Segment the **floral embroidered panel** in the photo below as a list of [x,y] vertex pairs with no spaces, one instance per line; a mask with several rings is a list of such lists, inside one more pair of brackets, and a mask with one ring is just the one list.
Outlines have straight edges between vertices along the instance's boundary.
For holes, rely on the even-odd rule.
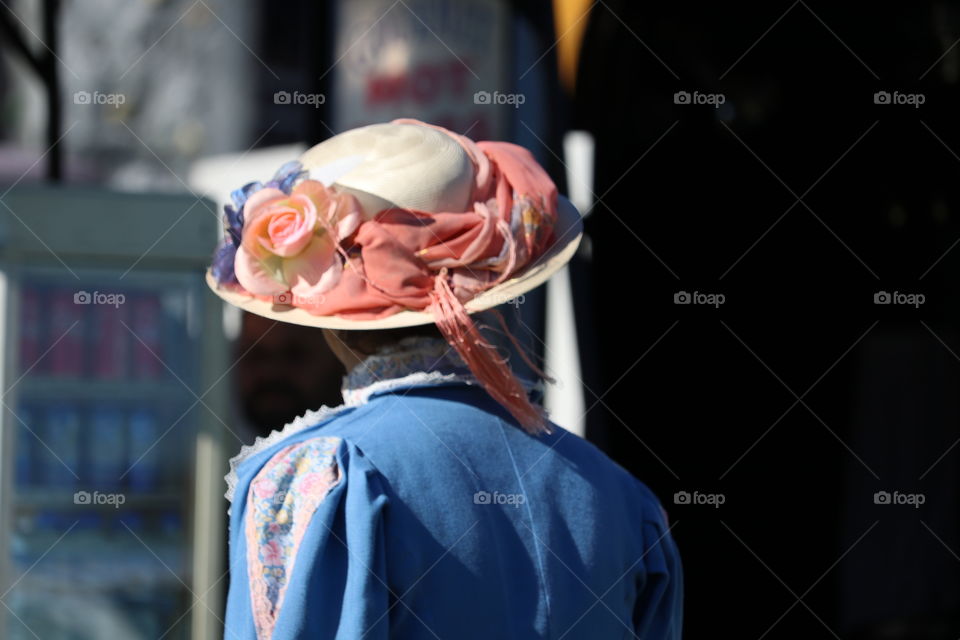
[[342,439],[335,437],[317,437],[283,448],[271,458],[252,481],[248,495],[245,529],[251,601],[258,640],[270,639],[282,605],[285,591],[295,563],[298,549],[314,513],[326,495],[341,480],[335,456]]

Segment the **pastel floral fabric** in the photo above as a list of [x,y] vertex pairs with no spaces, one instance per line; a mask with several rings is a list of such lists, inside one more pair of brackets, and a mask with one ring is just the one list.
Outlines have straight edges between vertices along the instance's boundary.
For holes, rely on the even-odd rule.
[[271,638],[301,541],[314,513],[327,494],[340,480],[335,456],[342,439],[335,437],[317,437],[284,448],[274,455],[252,481],[248,495],[246,523],[247,559],[252,609],[258,640],[265,640]]

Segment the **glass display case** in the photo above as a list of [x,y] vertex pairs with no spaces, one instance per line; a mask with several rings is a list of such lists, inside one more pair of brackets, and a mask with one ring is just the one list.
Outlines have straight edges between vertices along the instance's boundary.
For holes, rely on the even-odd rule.
[[204,287],[203,270],[217,237],[217,217],[209,202],[186,196],[123,194],[92,190],[34,187],[10,191],[0,208],[0,301],[3,311],[2,437],[0,441],[0,635],[5,638],[214,638],[222,614],[223,528],[224,420],[226,361],[219,302]]

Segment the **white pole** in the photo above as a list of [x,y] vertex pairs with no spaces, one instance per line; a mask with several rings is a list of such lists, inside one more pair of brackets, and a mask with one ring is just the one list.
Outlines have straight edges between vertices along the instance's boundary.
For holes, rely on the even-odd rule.
[[[573,298],[568,268],[556,272],[547,285],[546,302],[546,341],[545,358],[546,372],[557,380],[556,385],[548,385],[545,394],[545,404],[554,422],[571,432],[583,437],[585,433],[585,402],[576,329],[575,302]],[[569,196],[571,201],[584,216],[588,215],[593,204],[592,187],[593,182],[594,142],[592,135],[583,131],[571,131],[564,136],[564,150]]]

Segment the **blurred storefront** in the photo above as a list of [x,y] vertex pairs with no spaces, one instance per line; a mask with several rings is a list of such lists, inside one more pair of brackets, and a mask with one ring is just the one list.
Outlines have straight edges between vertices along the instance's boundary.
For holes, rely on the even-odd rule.
[[228,370],[219,303],[206,289],[199,274],[209,255],[208,239],[217,231],[211,203],[190,196],[118,193],[89,188],[18,186],[4,194],[0,218],[0,289],[3,405],[0,449],[0,588],[5,606],[0,612],[0,636],[7,638],[84,638],[211,637],[218,618],[223,530],[218,512],[221,507],[223,455],[231,430],[218,417],[225,414],[227,387],[222,375]]

